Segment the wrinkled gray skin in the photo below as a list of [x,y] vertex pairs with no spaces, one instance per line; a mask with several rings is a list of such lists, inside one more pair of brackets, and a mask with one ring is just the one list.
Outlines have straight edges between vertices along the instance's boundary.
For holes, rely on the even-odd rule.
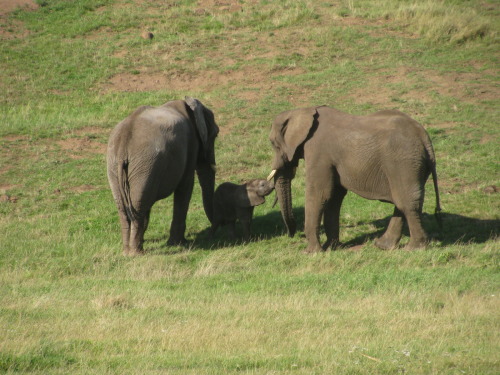
[[264,197],[270,194],[274,188],[273,183],[263,179],[255,179],[243,184],[239,185],[228,182],[220,184],[214,193],[214,218],[211,229],[211,236],[213,236],[220,225],[228,225],[231,237],[236,238],[235,223],[238,218],[243,228],[243,238],[247,241],[250,237],[250,230],[254,207],[262,204],[266,201]]
[[[388,110],[365,116],[356,116],[323,106],[286,111],[278,115],[272,126],[270,138],[274,151],[273,167],[276,190],[283,218],[290,236],[294,236],[296,225],[292,210],[291,184],[299,159],[305,159],[306,188],[305,217],[305,232],[308,242],[307,252],[314,252],[339,246],[339,214],[343,198],[349,190],[365,198],[389,202],[395,205],[394,213],[385,233],[374,242],[381,249],[391,249],[397,246],[401,237],[404,218],[409,223],[410,241],[406,248],[413,249],[425,246],[428,242],[428,238],[422,227],[421,218],[425,187],[428,176],[432,173],[436,195],[436,214],[440,211],[434,151],[429,137],[424,128],[408,116],[398,111]],[[319,230],[322,217],[327,240],[324,246],[320,245]]]
[[170,230],[169,245],[182,244],[186,243],[185,234],[187,212],[193,188],[195,170],[202,190],[203,204],[208,219],[212,222],[213,210],[213,198],[215,178],[215,163],[214,142],[219,130],[215,122],[213,113],[196,99],[186,97],[186,100],[171,101],[159,107],[142,106],[115,127],[110,136],[107,154],[107,170],[109,183],[118,209],[121,228],[124,254],[131,255],[140,254],[143,250],[144,233],[147,229],[151,208],[156,201],[174,195],[173,217]]

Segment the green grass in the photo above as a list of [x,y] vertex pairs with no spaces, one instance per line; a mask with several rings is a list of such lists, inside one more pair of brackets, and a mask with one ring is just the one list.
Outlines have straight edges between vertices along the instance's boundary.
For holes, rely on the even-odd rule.
[[[499,372],[499,249],[500,207],[498,193],[488,193],[486,187],[500,186],[498,156],[498,5],[494,2],[452,0],[434,1],[258,1],[223,2],[186,0],[167,2],[121,0],[83,1],[47,0],[35,11],[18,10],[0,18],[0,265],[0,372],[11,374],[403,374],[495,374]],[[303,232],[304,172],[302,163],[293,182],[294,208],[300,230],[294,238],[287,238],[278,208],[272,208],[273,196],[255,210],[252,242],[230,241],[223,229],[210,241],[199,186],[195,186],[187,222],[188,248],[165,246],[172,213],[171,197],[154,205],[143,258],[122,257],[117,212],[106,180],[105,153],[109,131],[140,104],[156,105],[188,95],[196,96],[214,111],[221,131],[215,146],[218,166],[217,183],[267,177],[273,155],[268,138],[271,121],[281,111],[302,106],[326,104],[351,113],[366,114],[388,107],[405,111],[424,125],[431,136],[436,152],[444,221],[442,232],[433,217],[435,201],[431,182],[427,185],[424,226],[435,239],[426,251],[379,251],[372,240],[384,230],[392,211],[392,206],[348,194],[341,212],[341,250],[308,257],[300,252],[307,247]],[[155,34],[151,41],[139,37],[145,29]]]

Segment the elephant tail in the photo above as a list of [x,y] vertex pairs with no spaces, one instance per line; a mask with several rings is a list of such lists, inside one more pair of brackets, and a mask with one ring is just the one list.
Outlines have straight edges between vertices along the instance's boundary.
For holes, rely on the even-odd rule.
[[118,169],[117,173],[121,202],[130,221],[135,221],[137,217],[137,213],[133,206],[130,193],[130,188],[128,172],[128,160],[124,160],[118,164]]
[[428,136],[428,142],[426,142],[426,147],[429,158],[429,166],[431,171],[433,182],[436,199],[436,204],[435,211],[434,215],[439,227],[442,231],[442,222],[441,209],[439,191],[438,185],[438,181],[436,169],[436,162],[434,150],[431,142]]
[[433,181],[436,199],[435,217],[440,229],[442,230],[442,221],[441,210],[439,193],[437,176],[436,169],[436,165],[434,161],[431,171],[433,180]]

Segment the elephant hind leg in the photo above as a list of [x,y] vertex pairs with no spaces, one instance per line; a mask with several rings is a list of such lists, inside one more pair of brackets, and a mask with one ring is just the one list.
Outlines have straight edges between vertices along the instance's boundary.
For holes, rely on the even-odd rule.
[[411,250],[425,247],[429,242],[427,235],[424,230],[421,223],[422,219],[421,210],[415,210],[409,212],[405,214],[408,224],[410,232],[410,241],[406,247],[406,249]]
[[127,255],[142,255],[143,253],[144,234],[149,221],[149,210],[146,215],[142,215],[131,221],[130,237],[129,246],[129,251]]
[[395,206],[393,215],[385,232],[381,237],[377,238],[374,242],[376,246],[382,249],[387,250],[396,248],[401,238],[403,225],[404,221],[404,216],[402,212]]
[[119,215],[121,230],[122,241],[123,247],[123,251],[124,255],[128,255],[130,250],[129,248],[129,244],[131,227],[131,223],[126,213],[123,209],[119,208]]

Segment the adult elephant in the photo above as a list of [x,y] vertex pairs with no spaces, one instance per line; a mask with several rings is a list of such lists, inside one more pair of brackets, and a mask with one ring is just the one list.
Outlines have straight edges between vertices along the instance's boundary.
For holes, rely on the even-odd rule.
[[215,163],[214,142],[219,130],[215,122],[213,113],[196,99],[187,98],[183,100],[170,101],[160,107],[143,106],[139,108],[115,127],[110,136],[107,153],[107,172],[110,185],[118,210],[121,227],[124,254],[131,255],[140,254],[143,250],[144,233],[147,229],[151,208],[155,202],[174,194],[173,217],[170,230],[169,245],[185,243],[186,218],[194,182],[195,169],[202,189],[203,204],[206,214],[211,223],[213,215],[213,200],[215,177]]
[[[368,199],[374,199],[395,204],[395,209],[386,232],[375,241],[376,246],[387,250],[396,247],[401,237],[404,217],[410,229],[410,241],[406,248],[411,249],[425,246],[429,240],[421,225],[421,215],[427,178],[432,173],[436,198],[436,214],[440,211],[434,151],[428,134],[420,124],[405,114],[394,110],[386,110],[366,116],[355,116],[324,106],[287,111],[278,115],[272,126],[270,137],[274,150],[273,170],[269,178],[275,178],[275,186],[283,218],[290,236],[294,235],[296,226],[292,210],[291,184],[299,159],[305,159],[306,189],[305,216],[305,232],[308,242],[307,252],[313,252],[339,245],[339,217],[342,201],[348,190]],[[320,245],[319,230],[322,216],[327,240],[323,247]]]

